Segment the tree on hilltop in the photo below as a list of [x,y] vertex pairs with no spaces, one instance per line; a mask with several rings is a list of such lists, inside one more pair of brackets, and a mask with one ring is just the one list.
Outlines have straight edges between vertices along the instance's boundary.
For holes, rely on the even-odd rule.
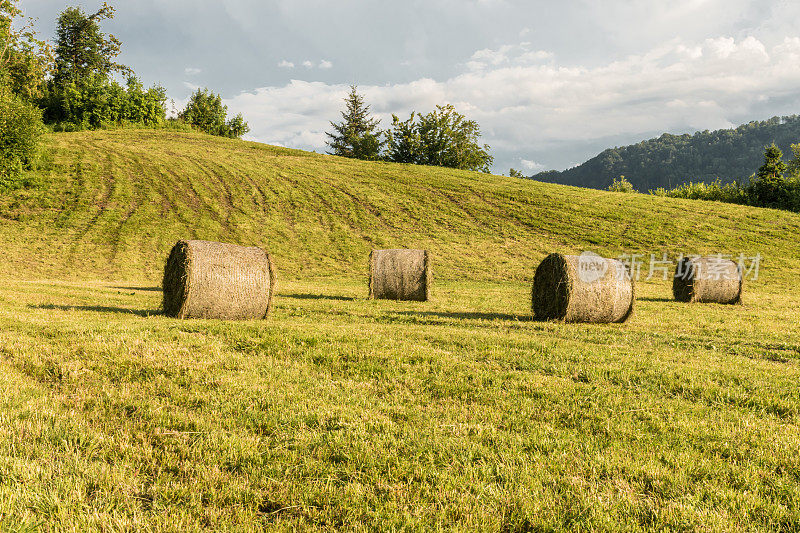
[[0,190],[17,187],[24,184],[20,174],[31,167],[37,155],[39,141],[44,129],[40,112],[31,101],[39,96],[49,67],[50,57],[49,49],[43,41],[38,40],[30,22],[24,18],[16,0],[0,0]]
[[343,120],[339,123],[330,122],[333,132],[325,132],[329,139],[326,143],[330,148],[329,154],[346,157],[367,160],[379,160],[381,148],[383,144],[380,139],[381,132],[376,130],[381,120],[370,117],[370,106],[365,104],[363,96],[359,95],[356,86],[352,84],[350,94],[344,100],[347,108],[341,114]]
[[413,112],[408,120],[402,122],[394,114],[392,129],[386,133],[388,140],[388,145],[386,157],[389,161],[489,172],[494,159],[489,153],[489,145],[479,145],[479,139],[481,134],[479,125],[474,121],[457,112],[453,104],[437,105],[435,110],[424,115]]
[[198,89],[191,97],[186,107],[178,116],[179,120],[191,125],[204,132],[214,135],[232,138],[239,138],[251,130],[240,113],[231,119],[227,119],[228,108],[223,104],[220,96],[206,89]]
[[[106,35],[101,28],[101,22],[114,18],[115,9],[104,2],[98,11],[88,14],[79,7],[69,7],[59,14],[57,21],[53,75],[46,85],[44,93],[38,100],[46,122],[53,125],[55,131],[66,130],[94,129],[121,123],[151,125],[163,123],[165,119],[166,92],[162,87],[154,86],[146,90],[131,68],[116,62],[123,43],[113,35]],[[113,73],[121,73],[126,80],[125,87],[113,78]]]
[[418,164],[422,158],[423,147],[417,122],[417,113],[412,112],[408,120],[402,121],[394,114],[392,116],[392,128],[386,132],[387,142],[386,159],[392,162]]
[[789,209],[796,203],[797,189],[794,180],[787,180],[784,175],[788,168],[787,164],[782,161],[783,153],[774,143],[765,148],[763,165],[759,168],[754,179],[749,184],[750,201],[756,206]]
[[757,170],[757,178],[761,180],[767,180],[772,181],[781,179],[788,168],[782,159],[784,154],[773,142],[770,146],[766,147],[764,157],[764,164]]
[[79,7],[70,7],[62,12],[57,21],[55,56],[55,72],[53,80],[56,87],[64,87],[70,83],[85,85],[92,77],[97,76],[104,79],[113,72],[131,73],[129,68],[114,61],[121,51],[121,42],[113,35],[106,36],[100,29],[100,21],[113,18],[115,9],[106,3],[97,11],[89,16]]
[[17,5],[20,0],[0,0],[0,86],[4,86],[17,96],[29,102],[40,96],[45,79],[50,70],[52,59],[51,49],[44,41],[37,39],[31,20],[25,18]]

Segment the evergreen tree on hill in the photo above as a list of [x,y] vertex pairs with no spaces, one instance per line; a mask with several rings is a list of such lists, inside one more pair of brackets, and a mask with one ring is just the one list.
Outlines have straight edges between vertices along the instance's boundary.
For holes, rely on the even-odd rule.
[[347,108],[341,114],[343,120],[339,123],[330,122],[334,132],[325,133],[330,139],[325,143],[331,148],[328,154],[352,158],[368,160],[379,160],[382,144],[380,137],[381,133],[376,130],[381,120],[370,117],[370,106],[364,104],[364,98],[358,94],[356,85],[352,85],[350,93],[344,100]]
[[782,160],[783,156],[782,151],[773,143],[765,149],[764,160],[764,164],[757,170],[757,178],[761,180],[777,181],[782,179],[788,167]]
[[749,187],[750,200],[753,205],[783,209],[792,209],[797,207],[797,185],[794,180],[788,180],[784,175],[788,168],[787,164],[782,161],[783,153],[774,143],[766,148],[764,155],[764,162],[757,172]]

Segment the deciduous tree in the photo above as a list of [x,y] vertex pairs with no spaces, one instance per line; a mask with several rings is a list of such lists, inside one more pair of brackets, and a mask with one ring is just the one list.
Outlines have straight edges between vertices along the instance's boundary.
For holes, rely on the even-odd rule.
[[425,115],[413,113],[407,121],[401,121],[394,115],[392,129],[387,132],[388,144],[387,159],[391,161],[489,172],[494,159],[489,153],[489,145],[479,145],[480,129],[476,122],[457,112],[453,105],[438,105],[435,110]]
[[223,104],[220,96],[206,89],[198,89],[190,98],[185,109],[180,113],[178,118],[204,132],[215,135],[233,138],[238,138],[245,134],[249,131],[249,127],[240,114],[228,120],[227,115],[228,108]]
[[18,6],[18,0],[0,0],[0,84],[7,86],[13,93],[27,101],[31,101],[39,96],[46,76],[49,72],[52,61],[52,54],[49,46],[43,41],[38,39],[32,23],[29,19],[24,18]]
[[89,83],[93,77],[107,78],[110,73],[117,71],[131,73],[129,68],[114,61],[121,51],[121,42],[113,35],[106,36],[101,30],[100,21],[114,18],[114,8],[104,3],[100,10],[90,15],[85,14],[80,7],[69,7],[61,13],[57,22],[55,56],[55,67],[54,82],[57,87],[63,87],[73,82],[79,86]]

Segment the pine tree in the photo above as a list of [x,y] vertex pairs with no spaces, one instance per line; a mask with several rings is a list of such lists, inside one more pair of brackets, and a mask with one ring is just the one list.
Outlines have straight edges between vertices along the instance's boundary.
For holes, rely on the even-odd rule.
[[343,121],[339,123],[330,122],[334,131],[325,133],[330,138],[326,143],[330,148],[329,154],[358,159],[371,160],[379,159],[383,143],[380,139],[381,131],[375,131],[381,120],[370,117],[370,106],[365,105],[363,97],[358,94],[356,85],[352,85],[350,93],[344,100],[346,104],[346,110],[341,113]]
[[774,143],[766,148],[764,156],[764,164],[758,170],[757,175],[760,180],[771,181],[776,181],[781,180],[788,167],[782,160],[783,155],[781,151]]
[[764,163],[758,170],[755,178],[751,183],[749,187],[750,202],[754,205],[764,207],[769,207],[786,209],[791,207],[795,198],[794,182],[787,180],[784,175],[788,168],[782,159],[783,153],[774,143],[766,148],[764,156]]

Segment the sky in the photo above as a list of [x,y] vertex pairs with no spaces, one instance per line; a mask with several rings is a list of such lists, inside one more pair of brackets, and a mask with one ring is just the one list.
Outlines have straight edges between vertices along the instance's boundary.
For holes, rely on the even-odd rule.
[[[205,86],[222,95],[230,113],[242,113],[252,129],[246,139],[324,153],[329,121],[337,121],[350,85],[355,83],[383,127],[389,127],[393,113],[405,120],[412,111],[427,113],[438,104],[450,103],[481,126],[483,142],[491,146],[495,172],[507,174],[512,166],[528,175],[544,170],[571,168],[610,147],[635,143],[667,132],[676,134],[733,127],[754,120],[800,113],[800,2],[793,0],[465,0],[128,0],[108,2],[116,7],[115,19],[103,22],[103,29],[123,41],[121,62],[133,68],[146,85],[161,84],[180,110],[194,89]],[[52,39],[58,14],[67,6],[80,6],[87,12],[97,11],[102,1],[21,0],[20,7],[37,21],[41,36]]]

